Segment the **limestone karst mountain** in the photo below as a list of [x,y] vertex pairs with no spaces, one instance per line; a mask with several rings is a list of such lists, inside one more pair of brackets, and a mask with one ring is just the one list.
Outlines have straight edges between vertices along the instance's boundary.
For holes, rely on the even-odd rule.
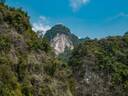
[[59,24],[54,26],[49,30],[47,31],[44,37],[48,38],[49,42],[50,40],[51,46],[52,47],[53,47],[55,51],[55,54],[58,55],[59,55],[59,54],[64,52],[66,48],[68,48],[72,50],[76,44],[78,44],[79,39],[78,38],[78,37],[71,33],[69,28],[68,28],[61,24]]

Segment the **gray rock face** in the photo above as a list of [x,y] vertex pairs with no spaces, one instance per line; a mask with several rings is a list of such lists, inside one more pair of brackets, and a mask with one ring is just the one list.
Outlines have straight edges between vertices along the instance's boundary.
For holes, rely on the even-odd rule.
[[53,38],[53,40],[51,40],[51,46],[54,48],[55,52],[56,55],[60,55],[59,54],[64,52],[65,50],[65,48],[73,49],[74,48],[73,43],[69,38],[69,37],[64,34],[60,34],[58,33],[56,37]]
[[76,36],[70,32],[70,29],[65,26],[61,24],[59,24],[54,26],[49,30],[48,30],[44,36],[44,37],[48,39],[51,44],[51,47],[53,47],[55,51],[54,51],[56,55],[60,55],[59,54],[64,52],[65,50],[65,49],[69,48],[67,49],[72,49],[75,47],[73,46],[77,44],[79,40],[77,36]]

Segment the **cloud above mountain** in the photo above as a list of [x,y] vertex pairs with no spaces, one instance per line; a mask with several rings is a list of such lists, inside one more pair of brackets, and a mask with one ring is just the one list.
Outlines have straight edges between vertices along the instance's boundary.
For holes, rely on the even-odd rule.
[[40,16],[38,21],[33,23],[33,28],[32,29],[37,32],[37,31],[41,31],[45,33],[45,32],[51,28],[49,24],[48,23],[47,17],[43,16]]
[[80,7],[90,2],[90,0],[70,0],[70,6],[71,6],[73,11],[75,11],[79,10]]

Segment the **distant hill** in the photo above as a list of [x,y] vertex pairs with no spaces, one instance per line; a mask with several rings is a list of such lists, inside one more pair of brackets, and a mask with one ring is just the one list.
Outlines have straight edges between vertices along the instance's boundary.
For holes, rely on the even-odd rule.
[[49,30],[47,31],[44,37],[48,38],[48,39],[50,42],[52,47],[54,48],[55,52],[57,55],[64,52],[65,50],[65,48],[73,49],[75,45],[77,45],[79,41],[78,37],[71,33],[69,28],[68,28],[65,26],[61,24],[59,24],[54,26]]

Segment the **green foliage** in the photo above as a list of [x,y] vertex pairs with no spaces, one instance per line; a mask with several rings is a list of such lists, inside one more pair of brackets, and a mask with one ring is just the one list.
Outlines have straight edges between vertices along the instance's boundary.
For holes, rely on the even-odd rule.
[[118,86],[118,85],[122,86],[122,90],[121,92],[125,94],[127,92],[126,89],[127,88],[128,88],[127,84],[128,80],[128,48],[127,50],[128,46],[127,41],[128,40],[127,35],[126,33],[123,37],[118,36],[112,37],[108,37],[104,39],[98,40],[88,40],[83,43],[79,44],[80,45],[76,47],[73,52],[72,55],[69,60],[69,64],[72,68],[74,72],[78,70],[79,71],[84,65],[84,64],[89,66],[89,65],[91,66],[91,64],[95,64],[96,65],[92,67],[96,72],[101,72],[105,74],[103,75],[109,75],[112,79],[112,81],[111,81],[113,85],[111,86],[116,86],[115,90]]
[[26,82],[22,84],[22,92],[23,96],[34,96],[32,95],[33,93],[33,89],[31,84],[28,83],[30,82]]
[[76,92],[74,91],[76,90],[75,87],[76,86],[74,78],[69,78],[68,82],[69,88],[71,91],[73,95],[74,96],[75,96]]
[[29,39],[31,40],[27,40],[27,44],[29,45],[31,49],[38,51],[41,50],[46,52],[47,53],[51,51],[51,48],[49,43],[47,39],[45,38],[39,38],[35,36],[36,37]]
[[50,76],[54,76],[55,73],[58,67],[59,61],[58,60],[54,60],[52,59],[51,61],[50,59],[48,63],[44,65],[44,71]]
[[19,82],[18,84],[17,79],[15,75],[11,69],[11,65],[8,65],[9,62],[7,61],[3,61],[1,62],[0,63],[0,92],[1,96],[18,96],[16,95],[21,96],[23,96],[21,94],[20,87]]
[[3,51],[1,50],[5,51],[9,50],[9,49],[11,45],[11,41],[9,37],[8,36],[4,36],[0,35],[0,50]]
[[26,69],[28,69],[28,65],[26,61],[26,58],[20,57],[19,58],[19,62],[16,66],[16,70],[18,81],[22,82],[25,81],[26,78],[28,74],[28,70]]
[[53,92],[52,94],[50,87],[48,85],[44,84],[41,86],[41,96],[53,96]]
[[63,53],[59,54],[58,59],[63,60],[61,61],[67,63],[69,60],[69,58],[71,55],[72,50],[68,49],[70,48],[65,48],[65,51]]
[[29,18],[26,12],[22,11],[22,9],[21,8],[17,9],[9,7],[5,5],[0,5],[0,11],[1,17],[1,21],[3,21],[9,24],[9,26],[15,28],[16,31],[21,34],[21,33],[25,32],[28,28],[31,28],[29,21]]
[[33,31],[32,30],[27,13],[23,11],[20,7],[19,9],[9,7],[3,4],[0,4],[0,96],[59,96],[57,92],[59,92],[59,90],[63,92],[62,94],[66,94],[63,96],[67,96],[66,92],[68,88],[64,86],[67,86],[66,80],[68,76],[66,75],[68,75],[63,67],[60,68],[61,64],[61,62],[56,58],[55,58],[54,54],[51,54],[51,48],[49,42],[46,38],[43,38]]
[[87,37],[79,39],[80,44],[81,43],[92,39],[88,38],[90,37]]

